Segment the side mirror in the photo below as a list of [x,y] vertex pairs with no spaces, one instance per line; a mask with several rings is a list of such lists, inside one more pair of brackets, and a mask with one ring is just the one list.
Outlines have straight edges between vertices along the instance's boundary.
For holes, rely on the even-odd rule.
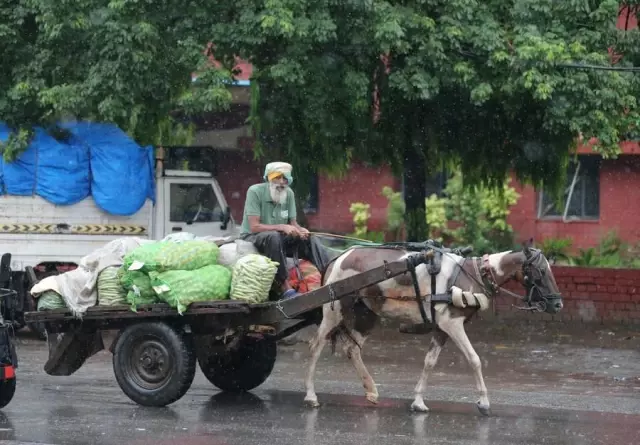
[[229,221],[230,223],[231,217],[231,207],[227,205],[226,210],[223,214],[222,223],[220,227],[223,230],[227,230],[228,226]]

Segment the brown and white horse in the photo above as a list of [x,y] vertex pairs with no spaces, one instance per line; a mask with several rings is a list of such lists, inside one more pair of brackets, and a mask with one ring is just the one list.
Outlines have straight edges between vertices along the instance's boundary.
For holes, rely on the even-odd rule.
[[[435,282],[436,294],[445,294],[453,288],[458,292],[456,304],[436,303],[432,313],[427,302],[426,314],[435,314],[435,329],[425,358],[424,367],[415,389],[415,397],[411,405],[412,410],[423,412],[429,411],[423,399],[429,373],[435,365],[447,338],[451,338],[467,359],[473,371],[479,396],[477,407],[482,414],[489,415],[490,404],[481,369],[481,362],[464,329],[464,323],[479,310],[488,307],[487,298],[501,291],[523,299],[529,305],[528,309],[556,313],[562,309],[562,299],[549,264],[541,251],[526,246],[520,251],[507,251],[481,257],[466,258],[450,253],[443,253],[441,267]],[[398,320],[413,324],[424,324],[416,299],[411,275],[407,273],[366,288],[358,293],[324,305],[322,322],[310,343],[311,357],[305,384],[306,390],[305,402],[313,407],[319,406],[314,384],[316,364],[327,341],[340,343],[363,383],[366,399],[375,404],[379,398],[376,386],[361,357],[361,348],[379,317]],[[407,250],[382,246],[355,248],[343,253],[330,264],[324,274],[323,285],[343,279],[382,265],[384,261],[391,262],[401,260],[413,253]],[[431,277],[425,263],[415,268],[420,291],[428,303],[431,290]],[[500,287],[513,278],[524,286],[526,295],[519,296]]]

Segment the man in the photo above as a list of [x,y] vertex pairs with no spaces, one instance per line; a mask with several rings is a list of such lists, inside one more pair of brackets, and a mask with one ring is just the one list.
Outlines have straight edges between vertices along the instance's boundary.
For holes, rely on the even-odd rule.
[[290,187],[293,181],[291,164],[282,162],[274,162],[267,164],[264,174],[265,183],[255,184],[248,189],[244,209],[241,238],[254,244],[261,254],[279,263],[276,279],[281,288],[283,298],[289,298],[298,294],[287,282],[288,274],[286,264],[286,255],[283,240],[284,236],[289,236],[300,240],[297,245],[301,258],[308,257],[310,252],[308,240],[309,236],[309,231],[298,224],[296,220],[296,209],[294,192]]

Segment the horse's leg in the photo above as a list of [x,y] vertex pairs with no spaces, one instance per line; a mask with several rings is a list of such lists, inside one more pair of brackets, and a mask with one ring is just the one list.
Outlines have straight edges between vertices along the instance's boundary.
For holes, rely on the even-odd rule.
[[361,355],[361,350],[367,337],[356,331],[345,327],[345,331],[341,332],[339,337],[343,343],[343,349],[345,353],[350,360],[362,382],[365,390],[365,396],[368,401],[376,405],[378,401],[378,392],[374,381],[363,362]]
[[315,369],[318,360],[327,341],[328,336],[342,321],[340,302],[336,301],[334,304],[334,311],[330,307],[330,303],[324,305],[323,310],[323,319],[314,337],[310,343],[310,347],[311,357],[305,382],[306,390],[305,403],[313,407],[318,407],[319,405],[315,391],[314,384]]
[[482,367],[481,360],[471,344],[464,328],[464,317],[456,317],[443,320],[440,324],[440,328],[448,334],[465,356],[471,367],[475,377],[477,390],[480,392],[480,397],[477,403],[477,407],[483,415],[489,415],[490,411],[490,405],[488,397],[487,389],[485,385],[482,373]]
[[428,408],[424,402],[423,396],[427,383],[428,378],[430,373],[436,364],[440,353],[447,339],[447,334],[441,331],[435,331],[431,340],[430,346],[425,358],[423,370],[415,389],[415,397],[410,409],[421,412],[427,412]]

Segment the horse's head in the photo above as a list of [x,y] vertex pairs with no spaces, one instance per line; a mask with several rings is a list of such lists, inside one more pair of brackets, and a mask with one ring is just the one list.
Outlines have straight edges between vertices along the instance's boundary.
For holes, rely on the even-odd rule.
[[[485,261],[484,270],[488,272],[491,277],[490,282],[494,282],[491,286],[514,296],[522,298],[528,307],[520,307],[519,309],[535,310],[555,314],[563,308],[562,297],[548,261],[540,250],[531,247],[532,241],[523,245],[522,250],[506,252],[493,255],[485,255]],[[526,295],[522,296],[513,293],[501,287],[505,282],[514,279],[523,285],[526,291]]]
[[548,261],[541,250],[531,247],[530,244],[524,244],[522,251],[523,258],[521,270],[516,273],[516,278],[522,283],[526,290],[525,302],[531,307],[536,307],[540,310],[552,314],[559,312],[563,307],[562,296],[559,289]]

